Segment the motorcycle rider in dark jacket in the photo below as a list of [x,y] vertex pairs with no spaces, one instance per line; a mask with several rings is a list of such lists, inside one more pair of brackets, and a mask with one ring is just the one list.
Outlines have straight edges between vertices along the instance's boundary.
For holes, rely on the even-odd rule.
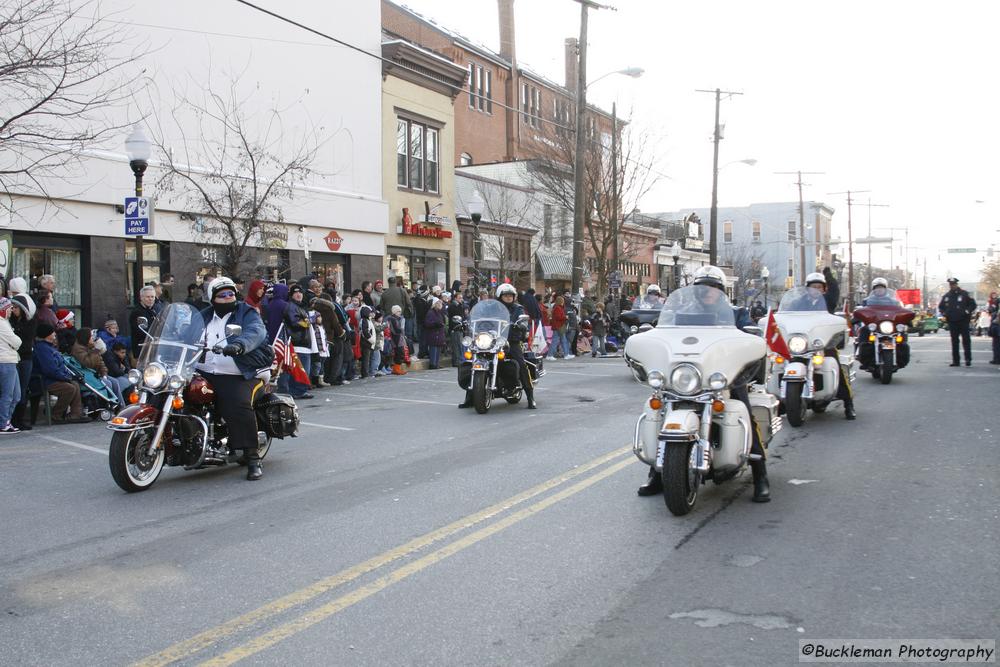
[[[532,410],[536,409],[536,404],[533,393],[533,386],[529,371],[523,355],[522,344],[527,338],[527,333],[525,328],[517,324],[519,317],[525,313],[524,308],[516,302],[517,292],[513,285],[505,282],[496,289],[496,298],[507,308],[510,318],[511,325],[508,337],[508,359],[515,361],[518,365],[518,369],[521,385],[527,399],[527,409]],[[461,408],[468,408],[474,404],[471,388],[466,393],[465,401],[457,407]]]

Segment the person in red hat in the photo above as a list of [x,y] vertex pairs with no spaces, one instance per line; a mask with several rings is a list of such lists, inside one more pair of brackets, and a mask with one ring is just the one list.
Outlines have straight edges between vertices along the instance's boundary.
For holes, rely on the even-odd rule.
[[56,314],[57,323],[56,328],[59,351],[65,354],[69,354],[73,345],[76,341],[75,313],[67,309],[57,309]]

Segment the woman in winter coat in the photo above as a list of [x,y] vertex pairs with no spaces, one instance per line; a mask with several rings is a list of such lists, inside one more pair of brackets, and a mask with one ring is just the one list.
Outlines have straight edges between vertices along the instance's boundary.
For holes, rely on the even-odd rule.
[[123,385],[108,376],[108,369],[105,363],[101,351],[94,345],[97,338],[92,329],[84,327],[78,330],[73,344],[70,349],[70,353],[83,367],[93,370],[100,380],[117,398],[121,407],[126,404],[122,391]]
[[398,305],[393,305],[391,314],[388,318],[389,330],[389,334],[393,348],[392,369],[392,375],[405,375],[407,372],[401,367],[405,361],[405,347],[406,343],[405,339],[404,324],[402,320],[402,307]]
[[573,358],[568,339],[566,334],[568,322],[564,304],[564,300],[562,296],[557,296],[551,311],[550,317],[553,334],[552,339],[552,347],[549,353],[549,359],[555,359],[555,355],[558,348],[562,348],[564,358],[568,359]]
[[37,293],[38,297],[36,300],[36,316],[39,323],[45,323],[49,325],[54,329],[58,329],[58,319],[52,309],[53,299],[51,292],[49,290],[39,289]]
[[[284,321],[286,311],[288,307],[288,295],[289,291],[287,285],[279,283],[273,286],[272,295],[267,307],[267,315],[263,317],[267,331],[268,342],[273,342]],[[289,334],[286,330],[285,335]]]
[[425,338],[429,349],[429,369],[440,369],[440,360],[441,350],[447,345],[445,316],[443,308],[443,300],[434,298],[424,321]]
[[29,294],[23,293],[12,297],[13,307],[10,318],[10,322],[16,335],[22,340],[19,350],[18,373],[21,398],[14,408],[11,419],[13,426],[21,430],[31,430],[30,418],[25,418],[29,398],[28,385],[33,367],[32,355],[38,321],[36,317],[36,306]]
[[20,430],[10,423],[14,408],[20,400],[21,391],[18,377],[17,366],[19,359],[19,351],[22,341],[15,333],[8,319],[14,306],[13,302],[6,297],[0,295],[0,434],[7,434],[16,433]]
[[244,302],[256,310],[263,318],[262,303],[267,287],[266,283],[261,280],[255,280],[251,282],[244,299]]

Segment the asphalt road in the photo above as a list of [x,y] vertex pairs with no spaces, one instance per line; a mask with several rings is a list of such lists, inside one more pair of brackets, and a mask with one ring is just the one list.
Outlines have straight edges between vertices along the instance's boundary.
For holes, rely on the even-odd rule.
[[950,369],[947,333],[913,340],[913,362],[886,387],[860,375],[856,386],[858,421],[846,422],[838,405],[796,430],[786,426],[771,445],[772,503],[758,506],[749,502],[748,476],[718,487],[708,484],[693,514],[673,518],[660,499],[635,496],[646,470],[628,451],[636,414],[648,391],[633,381],[620,359],[560,361],[548,364],[535,412],[502,403],[484,416],[454,408],[462,397],[451,369],[357,382],[303,403],[301,437],[273,445],[262,482],[247,483],[237,467],[190,472],[167,469],[149,492],[127,495],[113,485],[107,463],[108,432],[98,425],[44,428],[0,440],[0,535],[0,662],[6,665],[228,664],[421,665],[796,664],[800,638],[997,638],[1000,621],[1000,478],[997,406],[1000,370],[987,364],[987,339],[977,339],[974,366]]

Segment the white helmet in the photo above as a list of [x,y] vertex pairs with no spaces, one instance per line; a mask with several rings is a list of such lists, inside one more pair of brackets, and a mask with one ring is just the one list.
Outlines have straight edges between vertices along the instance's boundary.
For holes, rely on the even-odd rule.
[[210,282],[210,300],[214,300],[216,293],[221,290],[227,288],[231,289],[235,292],[238,292],[235,283],[229,277],[221,276]]
[[495,296],[499,300],[503,294],[511,294],[516,298],[517,294],[517,290],[512,284],[508,283],[503,283],[496,288]]
[[888,288],[888,281],[882,277],[878,277],[873,280],[871,286],[873,290],[877,287],[881,287]]
[[708,265],[710,266],[703,266],[696,270],[693,281],[693,285],[708,285],[724,291],[726,279],[725,273],[719,267]]
[[661,291],[659,286],[655,284],[649,284],[646,289],[646,295],[655,294],[660,296]]
[[812,283],[822,283],[825,287],[827,283],[823,274],[819,272],[814,272],[807,275],[805,281],[806,286]]

